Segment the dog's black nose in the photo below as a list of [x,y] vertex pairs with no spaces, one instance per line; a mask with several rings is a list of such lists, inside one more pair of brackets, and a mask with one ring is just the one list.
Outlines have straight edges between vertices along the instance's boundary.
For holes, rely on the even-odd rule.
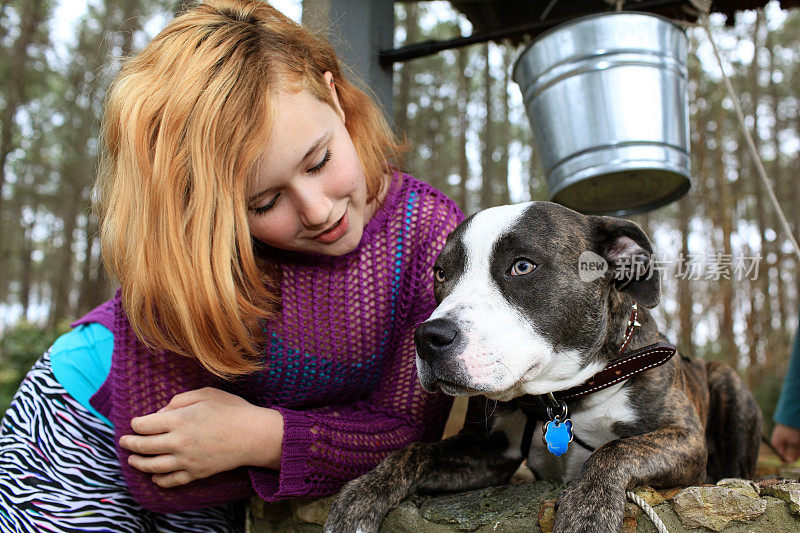
[[415,333],[414,338],[418,353],[423,360],[428,360],[428,359],[442,354],[456,345],[460,339],[460,333],[456,325],[451,321],[444,319],[435,319],[424,323],[418,327]]

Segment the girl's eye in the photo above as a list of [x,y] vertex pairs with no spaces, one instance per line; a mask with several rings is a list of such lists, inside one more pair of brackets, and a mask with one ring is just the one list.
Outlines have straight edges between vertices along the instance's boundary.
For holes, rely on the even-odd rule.
[[534,263],[526,259],[519,259],[515,261],[510,270],[510,275],[515,276],[522,276],[530,273],[534,271],[537,265]]
[[259,207],[254,207],[250,210],[256,215],[262,215],[266,213],[272,209],[276,204],[281,193],[277,193],[267,204]]
[[446,279],[443,269],[435,266],[434,271],[434,276],[436,281],[440,283],[443,283]]
[[321,161],[313,167],[309,168],[307,172],[314,174],[320,172],[327,164],[330,160],[332,155],[330,150],[328,149],[325,153]]

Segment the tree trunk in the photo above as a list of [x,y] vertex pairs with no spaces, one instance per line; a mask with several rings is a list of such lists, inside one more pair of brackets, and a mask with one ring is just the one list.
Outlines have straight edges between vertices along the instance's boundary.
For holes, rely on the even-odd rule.
[[[413,62],[403,62],[400,67],[399,74],[398,91],[396,99],[397,103],[395,107],[395,129],[401,138],[405,139],[408,131],[408,109],[410,101],[412,87],[414,67]],[[419,41],[419,23],[418,8],[415,4],[409,3],[404,5],[406,13],[406,20],[404,26],[406,33],[405,45]]]
[[56,262],[57,267],[55,271],[53,280],[54,290],[53,307],[49,317],[49,324],[51,328],[56,327],[60,321],[67,317],[69,312],[69,297],[73,282],[73,266],[74,254],[72,250],[74,239],[74,233],[77,226],[77,218],[81,201],[80,196],[70,192],[63,218],[63,242],[58,252]]
[[493,164],[492,157],[492,153],[495,145],[494,134],[494,120],[492,110],[492,80],[490,60],[490,46],[488,42],[484,46],[485,67],[483,80],[485,90],[484,94],[485,120],[483,135],[482,162],[482,180],[480,196],[480,209],[485,209],[493,205],[494,197],[494,177],[492,171]]
[[33,244],[30,236],[30,232],[27,228],[23,230],[23,242],[20,261],[20,303],[22,307],[22,313],[23,319],[27,320],[31,297],[31,289],[33,281],[33,266],[32,262]]
[[[5,207],[3,192],[7,180],[6,165],[9,154],[16,148],[14,136],[16,129],[15,118],[19,109],[27,100],[29,91],[27,87],[29,63],[29,48],[34,40],[37,30],[46,17],[47,7],[43,0],[30,0],[25,2],[20,2],[21,8],[19,34],[10,50],[12,54],[6,61],[9,76],[3,82],[5,86],[4,96],[5,106],[0,115],[0,299],[6,301],[11,280],[9,262],[11,255],[10,245],[11,240],[4,227]],[[8,32],[5,28],[8,21],[4,16],[2,34]],[[3,2],[1,14],[5,14],[7,3]]]
[[92,308],[91,302],[94,291],[92,286],[99,281],[94,277],[93,272],[97,265],[93,254],[93,250],[97,236],[97,228],[93,221],[93,217],[88,217],[84,227],[85,243],[86,250],[84,259],[81,268],[81,274],[79,284],[79,291],[78,306],[76,312],[76,316],[83,315]]
[[461,48],[456,51],[457,57],[458,86],[457,91],[457,96],[459,119],[459,145],[461,149],[458,152],[458,166],[460,179],[458,191],[458,204],[465,213],[469,211],[467,182],[469,178],[469,162],[467,156],[467,133],[469,126],[468,110],[470,101],[469,80],[466,72],[469,59],[469,48]]
[[531,154],[529,161],[527,162],[528,192],[531,200],[548,200],[548,194],[547,177],[541,167],[540,158],[538,153],[533,145],[532,133],[529,133],[527,137],[528,143],[531,148],[530,152]]
[[[720,228],[722,232],[721,241],[725,264],[732,265],[733,260],[732,255],[731,237],[733,232],[732,217],[733,215],[731,193],[726,171],[725,130],[725,111],[721,106],[717,108],[716,116],[719,155],[717,159],[719,171],[715,174],[717,178],[717,187],[719,191],[719,201],[715,226]],[[733,318],[733,289],[731,268],[729,266],[727,279],[723,276],[718,280],[722,310],[722,315],[719,328],[720,347],[724,358],[732,367],[738,369],[739,363],[738,351],[735,341]]]
[[[758,371],[759,349],[769,351],[768,329],[772,315],[772,308],[769,287],[769,266],[767,261],[770,248],[766,238],[768,224],[765,211],[771,207],[766,205],[764,194],[764,187],[759,178],[755,161],[751,161],[749,178],[754,181],[754,202],[755,216],[761,240],[761,247],[759,251],[762,257],[758,277],[753,284],[754,291],[751,295],[751,301],[753,318],[750,322],[755,337],[749,347],[749,363],[748,372],[751,382],[757,379]],[[761,91],[758,81],[760,70],[757,58],[760,48],[760,35],[763,22],[763,10],[758,10],[753,32],[754,56],[750,67],[748,89],[751,96],[750,108],[753,118],[752,134],[757,153],[760,152],[759,122],[758,107],[761,97]]]
[[[693,335],[693,303],[692,292],[688,276],[680,276],[677,280],[678,317],[680,328],[678,340],[679,348],[682,352],[691,354],[695,351]],[[689,196],[684,196],[678,203],[679,210],[678,221],[678,227],[681,238],[681,244],[680,253],[683,260],[687,260],[689,251],[688,244],[692,212]]]
[[[19,108],[27,99],[26,71],[28,67],[28,48],[38,27],[44,20],[46,11],[43,0],[29,0],[21,3],[24,7],[21,17],[20,33],[13,46],[13,56],[9,64],[9,70],[11,74],[8,79],[3,82],[7,84],[5,108],[2,114],[2,124],[0,124],[0,134],[2,138],[0,142],[0,222],[3,218],[3,200],[2,191],[7,180],[5,168],[7,158],[13,148],[13,133],[15,129],[15,117]],[[5,279],[4,272],[0,271],[0,279]]]
[[[782,244],[789,241],[781,225],[777,211],[772,208],[771,224],[776,233],[776,239],[774,245],[774,251],[776,255],[775,286],[777,291],[779,320],[777,329],[769,328],[773,332],[772,349],[767,353],[766,372],[774,371],[774,357],[776,350],[782,354],[788,347],[793,332],[787,329],[787,317],[794,315],[795,303],[791,303],[785,282],[782,275],[785,270],[795,272],[794,254],[784,254]],[[770,173],[776,196],[784,209],[791,204],[787,204],[781,162],[781,147],[779,139],[780,133],[783,127],[783,118],[779,108],[780,99],[777,85],[774,80],[774,75],[777,71],[773,37],[773,32],[768,31],[766,45],[769,55],[769,88],[773,120],[772,145],[775,156],[770,167]]]
[[121,47],[122,57],[129,57],[132,53],[134,49],[133,45],[135,34],[141,28],[142,16],[141,18],[142,6],[142,0],[125,0],[122,6],[122,19],[119,28],[123,36],[123,41]]
[[7,17],[5,12],[11,0],[2,0],[0,3],[0,41],[6,38],[4,37],[7,35],[9,26]]
[[510,111],[509,98],[509,86],[512,80],[510,74],[514,55],[511,47],[508,45],[502,48],[504,75],[502,81],[501,107],[502,113],[499,119],[505,126],[500,130],[501,136],[501,147],[502,153],[498,164],[497,181],[497,196],[495,200],[495,205],[502,205],[511,203],[509,184],[509,149],[512,139],[511,130],[509,122]]

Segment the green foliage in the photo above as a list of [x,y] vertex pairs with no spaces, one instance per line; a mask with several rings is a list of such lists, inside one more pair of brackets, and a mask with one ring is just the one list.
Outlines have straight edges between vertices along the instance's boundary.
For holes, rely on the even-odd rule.
[[26,373],[36,360],[50,347],[57,337],[70,329],[66,324],[53,330],[25,321],[21,321],[9,330],[5,334],[0,340],[0,413],[4,413]]

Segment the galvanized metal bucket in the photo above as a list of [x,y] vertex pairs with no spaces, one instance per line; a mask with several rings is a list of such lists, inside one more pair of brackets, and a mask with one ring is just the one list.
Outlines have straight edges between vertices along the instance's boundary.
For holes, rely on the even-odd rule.
[[514,67],[513,78],[520,87],[533,132],[534,144],[547,177],[551,199],[584,213],[622,215],[645,211],[664,205],[683,195],[690,187],[690,170],[687,89],[687,38],[682,28],[664,17],[644,13],[614,12],[579,18],[544,33],[522,52]]

